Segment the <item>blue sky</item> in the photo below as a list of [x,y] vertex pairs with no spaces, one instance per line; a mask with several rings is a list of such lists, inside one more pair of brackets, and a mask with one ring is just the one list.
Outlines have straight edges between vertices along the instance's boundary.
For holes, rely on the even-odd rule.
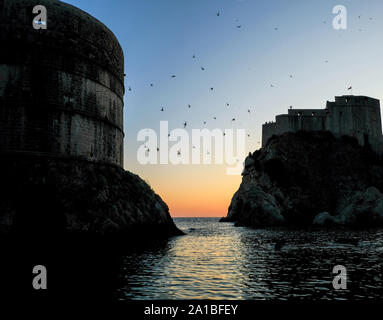
[[[383,2],[379,0],[352,0],[346,1],[318,0],[111,0],[66,0],[100,20],[114,32],[120,42],[125,54],[126,89],[131,85],[132,91],[126,90],[125,102],[125,168],[142,176],[168,203],[173,215],[224,215],[233,191],[239,187],[240,177],[225,180],[225,167],[214,168],[203,166],[141,166],[135,158],[139,144],[136,139],[138,131],[144,128],[159,129],[159,120],[168,120],[171,128],[181,127],[184,121],[188,121],[188,128],[201,128],[206,120],[206,128],[245,128],[250,135],[247,141],[247,151],[253,151],[259,147],[262,123],[273,120],[276,114],[285,113],[290,105],[296,108],[323,108],[327,100],[333,100],[335,95],[347,94],[347,87],[352,85],[354,94],[368,95],[379,99],[383,98],[383,83],[381,79],[383,49],[381,36],[383,28]],[[348,30],[335,30],[332,26],[332,8],[340,3],[348,9]],[[198,195],[198,188],[190,189],[199,182],[210,186],[211,198],[206,195]],[[227,195],[222,200],[214,200],[222,195],[212,190],[226,184]],[[217,202],[218,210],[202,204],[210,199]],[[177,199],[184,199],[185,205],[175,205]],[[187,202],[199,202],[200,206],[195,207]],[[232,118],[238,119],[235,123],[230,122]]]

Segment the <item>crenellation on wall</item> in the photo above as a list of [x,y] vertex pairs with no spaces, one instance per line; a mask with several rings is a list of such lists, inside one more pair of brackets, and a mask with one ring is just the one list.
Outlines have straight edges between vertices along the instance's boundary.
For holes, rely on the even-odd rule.
[[374,151],[380,154],[383,153],[383,143],[380,104],[379,100],[365,96],[358,96],[348,95],[336,97],[334,102],[327,101],[325,109],[289,109],[287,114],[276,116],[276,122],[265,123],[262,128],[262,145],[265,145],[270,138],[274,135],[279,135],[286,132],[309,131],[330,131],[336,136],[341,136],[345,135],[355,137],[361,145],[369,144]]

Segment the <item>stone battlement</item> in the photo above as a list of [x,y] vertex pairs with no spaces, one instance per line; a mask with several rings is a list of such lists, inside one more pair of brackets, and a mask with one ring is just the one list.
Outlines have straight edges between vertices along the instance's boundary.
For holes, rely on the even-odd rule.
[[267,141],[274,135],[279,135],[287,132],[308,131],[330,131],[336,136],[348,136],[355,137],[358,141],[360,145],[370,145],[373,150],[379,154],[383,154],[383,143],[380,104],[379,100],[365,96],[358,96],[347,95],[335,97],[333,102],[327,101],[325,109],[289,109],[287,114],[277,115],[275,122],[269,122],[262,125],[262,146],[266,145]]

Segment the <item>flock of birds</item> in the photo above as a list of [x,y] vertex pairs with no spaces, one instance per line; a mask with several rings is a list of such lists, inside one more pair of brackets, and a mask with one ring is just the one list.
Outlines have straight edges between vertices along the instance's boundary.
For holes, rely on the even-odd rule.
[[[204,66],[200,66],[201,71],[206,71],[208,67]],[[234,25],[237,29],[241,29],[243,25],[239,24]],[[165,107],[161,107],[159,112],[166,112]],[[187,127],[188,123],[189,122],[185,121],[183,123],[183,128]],[[170,76],[171,79],[175,79],[177,77],[175,73]],[[234,123],[236,120],[235,116],[231,119],[231,123]],[[295,78],[294,77],[291,73],[287,76],[291,79]],[[219,10],[216,14],[217,17],[220,17],[221,13]],[[196,54],[192,54],[192,59],[196,59],[197,58]],[[278,31],[280,29],[276,26],[275,25],[274,30],[274,31]],[[186,108],[191,109],[192,108],[191,104],[188,104]],[[247,111],[249,115],[252,113],[250,107]],[[325,64],[329,63],[329,59],[325,59],[324,62]],[[274,84],[270,84],[271,89],[272,88],[276,88]],[[132,91],[132,87],[130,86],[129,85],[128,90],[130,92]],[[230,107],[230,103],[226,102],[226,107]],[[150,148],[146,146],[147,152],[150,152]],[[150,87],[154,87],[154,83],[150,83]],[[214,87],[210,87],[210,91],[214,91]],[[213,116],[213,120],[217,120],[217,116]],[[207,125],[207,121],[203,121],[203,125]],[[362,15],[358,15],[358,19],[361,19]],[[323,24],[324,24],[328,23],[324,19]],[[178,155],[180,155],[182,151],[178,151]],[[373,20],[372,16],[371,18],[370,16],[369,20]],[[258,141],[257,144],[260,145],[260,141]],[[235,22],[239,21],[240,20],[236,19]],[[248,137],[250,137],[250,134],[247,134]],[[168,137],[170,137],[170,133],[169,132]],[[360,32],[363,29],[359,29]],[[288,107],[291,109],[292,107],[293,106]],[[159,151],[159,148],[157,148],[157,151]],[[225,133],[222,134],[225,135]],[[192,147],[195,148],[195,146]]]

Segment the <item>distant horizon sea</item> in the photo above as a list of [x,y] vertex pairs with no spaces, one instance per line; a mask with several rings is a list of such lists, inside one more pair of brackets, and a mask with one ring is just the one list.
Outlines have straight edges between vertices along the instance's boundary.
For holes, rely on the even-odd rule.
[[[125,256],[123,266],[121,270],[119,287],[115,297],[120,300],[208,299],[237,300],[284,300],[299,299],[311,301],[318,300],[382,300],[383,276],[381,263],[383,256],[383,229],[357,231],[353,230],[300,230],[284,228],[251,229],[244,227],[235,227],[233,223],[220,223],[218,218],[197,218],[173,218],[178,228],[185,232],[185,236],[178,236]],[[335,276],[333,267],[341,264],[347,268],[347,290],[335,290],[332,283]],[[357,244],[339,243],[338,239],[353,239]],[[275,245],[282,242],[282,246]]]

